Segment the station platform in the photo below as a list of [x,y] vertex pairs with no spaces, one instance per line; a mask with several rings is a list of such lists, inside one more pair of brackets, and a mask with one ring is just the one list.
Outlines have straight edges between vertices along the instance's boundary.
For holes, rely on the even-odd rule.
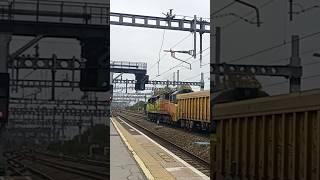
[[157,143],[135,128],[125,122],[120,118],[111,118],[111,121],[115,128],[118,132],[120,136],[140,168],[147,179],[156,180],[175,180],[173,179],[182,180],[209,180],[210,178],[193,167],[189,164],[184,161],[162,146]]
[[123,141],[118,132],[115,128],[112,122],[110,124],[110,179],[113,180],[147,180],[143,172],[138,165],[134,159],[132,155],[131,151],[129,151],[126,145]]

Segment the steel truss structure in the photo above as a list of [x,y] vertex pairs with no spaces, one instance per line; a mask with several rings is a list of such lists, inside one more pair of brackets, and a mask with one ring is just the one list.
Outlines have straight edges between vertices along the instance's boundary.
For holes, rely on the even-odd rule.
[[[51,80],[22,80],[12,79],[14,80],[10,80],[10,86],[15,86],[29,88],[49,88],[53,87],[52,84],[53,84]],[[203,87],[205,83],[201,82],[191,82],[171,81],[149,81],[145,84],[158,85],[183,85],[198,86]],[[66,88],[79,87],[79,82],[77,81],[65,81],[59,80],[61,81],[56,80],[54,84],[54,87],[61,88]],[[135,84],[137,80],[114,80],[114,83],[131,84]]]
[[210,22],[202,20],[193,20],[188,20],[184,18],[180,19],[175,18],[161,17],[149,16],[130,14],[121,13],[117,13],[111,12],[110,15],[110,24],[113,25],[133,26],[136,27],[152,28],[163,29],[173,30],[186,31],[193,32],[195,31],[201,33],[210,33]]

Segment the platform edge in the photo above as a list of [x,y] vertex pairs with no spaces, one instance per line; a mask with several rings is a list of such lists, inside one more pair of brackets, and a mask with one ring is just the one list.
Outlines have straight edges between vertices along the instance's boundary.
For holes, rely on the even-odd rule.
[[155,179],[152,175],[151,173],[140,158],[134,151],[130,144],[129,143],[120,130],[114,121],[114,118],[111,118],[111,121],[119,134],[122,140],[126,145],[131,153],[132,153],[133,157],[140,167],[146,177],[150,180],[155,180]]

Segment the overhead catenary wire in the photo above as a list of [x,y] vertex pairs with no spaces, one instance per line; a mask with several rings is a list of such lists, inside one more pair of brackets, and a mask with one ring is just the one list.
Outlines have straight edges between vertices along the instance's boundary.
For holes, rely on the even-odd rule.
[[[190,63],[193,64],[199,61],[199,59],[195,59],[195,60]],[[211,54],[210,53],[210,52],[202,56],[203,58]],[[204,65],[210,64],[211,63],[208,63]],[[202,66],[204,66],[203,64]]]
[[[184,15],[175,15],[175,17],[181,17],[186,20],[194,20],[194,16]],[[209,18],[198,17],[196,18],[198,22],[199,21],[202,19],[202,21],[209,20],[211,19]],[[191,19],[186,19],[189,18]]]
[[[288,83],[288,81],[282,81],[280,82],[274,83],[265,85],[264,87],[263,85],[264,88],[269,87],[275,86],[283,84]],[[316,49],[307,50],[301,53],[300,55],[304,55],[313,53],[315,51],[320,49],[320,48],[316,48]],[[302,66],[308,66],[318,64],[320,64],[320,61],[313,61],[315,62],[310,62],[302,64]],[[272,63],[275,62],[280,62],[286,60],[288,60],[292,57],[288,57],[284,58],[278,59],[274,61],[268,63],[267,65]],[[301,79],[308,79],[320,76],[320,74],[315,76],[314,75],[310,76],[307,76]]]
[[[148,68],[150,70],[154,68],[156,64],[157,65],[158,64],[158,60]],[[162,59],[169,54],[163,54],[160,59]]]
[[306,8],[302,9],[299,11],[294,12],[292,13],[298,15],[304,13],[305,13],[312,10],[319,8],[320,8],[320,6],[318,5],[313,5],[313,6]]
[[[233,59],[227,61],[225,61],[229,63],[232,62],[237,62],[247,58],[255,56],[272,50],[285,46],[292,43],[291,39],[290,41],[289,41],[279,44],[263,49],[250,54]],[[318,32],[314,32],[301,37],[300,39],[301,41],[320,34],[320,31],[316,31]]]
[[[191,32],[188,34],[175,44],[170,48],[170,49],[174,48],[189,38],[192,34],[192,32]],[[147,68],[150,70],[153,69],[157,64],[159,68],[159,65],[158,61],[156,62],[149,67],[151,68]],[[165,72],[167,72],[175,68],[183,66],[182,65],[182,63],[181,63],[177,65],[173,68],[171,68],[167,71]],[[158,72],[158,75],[157,75],[153,78],[150,79],[153,80],[158,77],[159,77],[164,73],[160,74]],[[161,59],[162,59],[167,55],[169,54],[165,54],[163,55],[162,55]],[[204,52],[210,48],[210,47],[207,48],[202,51],[203,52]],[[194,57],[190,57],[192,58],[189,58],[183,61],[186,61],[191,59]],[[196,55],[200,54],[200,51],[196,54]],[[210,54],[210,53],[204,56],[202,57],[204,57]],[[194,60],[197,61],[199,60]]]
[[160,60],[161,56],[160,58],[161,54],[161,52],[163,48],[164,41],[165,37],[165,32],[166,32],[164,28],[163,32],[161,45],[158,56],[160,56],[157,58],[159,58],[157,63],[158,65],[158,75],[159,73],[159,65],[161,58]]
[[158,57],[158,59],[159,57],[158,62],[161,60],[160,57],[163,47],[165,36],[165,31],[166,33],[165,28],[163,31],[162,40],[159,52]]
[[[190,32],[190,33],[175,44],[171,47],[170,48],[170,49],[174,48],[183,42],[187,39],[192,35],[192,32]],[[149,67],[151,68],[147,68],[150,70],[153,69],[157,64],[159,69],[159,61],[158,61],[156,62]],[[166,54],[164,55],[160,58],[158,59],[162,59],[167,55],[169,54]],[[158,75],[156,77],[162,76],[158,73]],[[175,15],[178,16],[182,16],[184,15]],[[187,17],[187,16],[183,16],[185,17]],[[179,66],[181,65],[180,63]],[[198,52],[197,54],[199,54]]]
[[256,22],[252,20],[241,16],[241,15],[234,13],[230,12],[232,13],[227,13],[215,16],[213,17],[215,18],[219,18],[231,16],[238,18],[239,20],[243,20],[243,21],[248,23],[251,24],[257,24]]
[[[184,37],[170,48],[171,49],[175,48],[176,47],[187,39],[192,35],[191,31],[187,36]],[[158,62],[159,61],[156,62],[152,65],[150,66],[149,70],[150,70],[155,67],[156,64],[157,66]],[[163,59],[164,57],[168,55],[169,54],[164,54],[158,59]]]
[[[314,48],[312,49],[311,49],[301,52],[300,55],[304,55],[312,53],[318,50],[320,50],[320,48]],[[283,61],[288,60],[292,57],[284,57],[286,58],[281,58],[268,62],[267,65],[271,64],[272,63],[280,62]],[[305,39],[311,37],[315,35],[320,34],[320,32],[316,32],[305,36],[306,37],[304,37],[300,39]],[[232,60],[227,63],[234,62],[235,60],[239,61],[241,60],[237,60],[240,58],[236,58],[238,59],[234,59],[232,62]],[[291,41],[286,42],[289,43],[291,43]],[[263,50],[266,50],[268,49],[269,51],[269,48]],[[302,64],[305,65],[309,65],[307,64]],[[319,64],[317,63],[319,62],[315,63],[315,64]],[[276,46],[271,47],[273,48]],[[260,51],[259,52],[263,51],[262,50]],[[252,53],[251,55],[253,55]],[[248,54],[247,56],[249,56]],[[243,57],[245,57],[244,55]]]
[[[270,4],[276,1],[274,0],[270,0],[266,2],[260,6],[259,7],[260,10],[266,7]],[[240,21],[242,19],[237,19],[235,20],[230,23],[223,26],[221,27],[224,29],[225,29],[236,23]],[[241,16],[244,17],[244,18],[248,16],[249,16],[255,12],[251,10],[251,11]]]
[[[271,87],[280,85],[288,83],[288,81],[282,81],[280,82],[274,83],[265,85],[264,87],[263,85],[264,88],[269,87]],[[303,80],[310,79],[318,77],[320,77],[320,74],[315,74],[317,75],[310,75],[302,78]]]
[[[199,61],[199,59],[195,59],[195,60],[190,63],[193,64]],[[205,57],[209,55],[211,54],[209,53],[207,53],[207,54],[202,57]],[[186,61],[191,59],[194,57],[191,57],[185,60]],[[209,49],[211,47],[209,47],[204,50],[203,51],[203,52]],[[180,63],[180,65],[179,63],[177,67],[181,67],[179,66],[183,63]],[[199,52],[198,52],[197,55],[201,53]],[[178,70],[183,70],[181,68]]]
[[[236,62],[241,60],[244,59],[260,54],[265,52],[270,51],[274,49],[279,48],[288,44],[292,42],[290,41],[288,42],[284,41],[284,43],[279,44],[272,47],[267,48],[256,52],[251,54],[234,59],[227,61],[225,62]],[[263,4],[259,7],[260,9],[265,7],[270,4],[274,2],[274,0],[270,0]],[[308,38],[308,36],[309,36],[313,37],[311,36],[316,35],[320,32],[315,32],[317,33],[312,33],[300,39]],[[254,12],[252,11],[251,11],[245,15],[243,16],[245,17],[250,15]],[[235,23],[239,21],[240,20],[237,20],[230,24],[230,25]],[[227,26],[223,26],[224,30],[226,27]]]
[[[225,61],[229,63],[233,62],[237,62],[241,60],[247,59],[250,57],[252,57],[261,54],[265,52],[268,52],[275,49],[280,48],[291,43],[291,41],[287,42],[284,39],[284,42],[268,48],[260,50],[256,52],[237,58],[227,61]],[[311,37],[317,36],[320,32],[315,32],[308,34],[301,37],[300,40],[308,39]],[[302,64],[302,66],[308,66],[316,64],[320,64],[319,60],[315,62],[310,62]],[[301,79],[308,79],[315,78],[320,76],[320,74],[316,75],[313,75],[304,77]],[[312,49],[301,53],[299,54],[302,55],[311,53],[315,51],[316,50]],[[277,62],[278,62],[290,59],[290,57],[286,57],[288,58],[283,58],[276,60],[275,60],[270,63]],[[280,84],[283,84],[289,82],[287,81],[283,81],[285,82],[280,82],[272,84],[271,85],[273,86]],[[264,4],[267,5],[271,3],[275,1],[273,0],[271,0]],[[269,87],[270,85],[266,85],[265,87]],[[228,25],[227,26],[223,26],[223,27],[227,27]],[[248,14],[252,14],[252,12]],[[238,19],[236,22],[239,21]],[[313,8],[315,8],[314,6]],[[310,9],[311,11],[311,8]],[[285,33],[286,35],[286,32]]]
[[[161,76],[166,73],[172,70],[173,69],[177,68],[178,67],[184,63],[182,62],[172,67],[166,71],[151,79],[152,80],[153,80],[158,77]],[[204,52],[208,50],[209,48],[210,50],[210,46],[206,48],[201,52]],[[193,58],[194,57],[190,57],[186,59],[183,61],[187,61]],[[200,53],[199,51],[196,55],[200,54]],[[197,61],[199,60],[196,60],[193,62]]]
[[[184,80],[184,81],[188,81],[193,79],[197,77],[199,77],[199,75],[194,75],[196,76],[189,77]],[[203,75],[209,74],[210,72],[211,71],[203,73]]]
[[[284,41],[283,43],[275,45],[276,46],[269,47],[255,52],[244,56],[241,56],[241,57],[226,61],[227,62],[231,63],[232,62],[237,62],[244,59],[248,59],[247,58],[255,56],[265,52],[272,51],[270,50],[276,49],[282,47],[291,43],[291,41]],[[306,35],[301,38],[300,39],[300,40],[307,39],[309,38],[317,35],[320,34],[320,32],[313,32],[315,33],[311,33]],[[273,2],[275,0],[270,0],[272,1],[269,1],[260,7],[260,8],[264,7],[269,4]],[[252,14],[252,13],[253,12],[249,13]]]
[[[318,50],[320,50],[320,48],[314,48],[316,49],[312,49],[304,51],[300,53],[300,57],[302,55],[310,54]],[[268,65],[272,63],[281,62],[287,60],[288,60],[292,57],[288,57],[284,58],[280,58],[269,62],[266,64]],[[314,64],[320,63],[320,61],[319,61]],[[303,66],[305,65],[309,65],[307,64],[303,64]]]
[[[279,82],[270,84],[268,84],[262,87],[270,87],[274,86],[288,83],[288,81],[283,81]],[[311,62],[303,64],[302,66],[308,66],[318,64],[320,64],[320,61],[315,61],[317,62]],[[306,79],[308,79],[318,77],[320,77],[320,74],[316,74],[318,75],[312,75],[301,78],[305,80]]]
[[189,38],[192,34],[191,31],[190,33],[179,41],[170,48],[171,49],[175,48],[176,47],[184,41]]
[[211,16],[213,16],[224,10],[229,7],[236,3],[236,1],[234,1],[230,3],[218,10],[212,13],[211,12]]
[[[263,85],[264,88],[269,87],[280,85],[288,83],[288,81],[283,81],[275,83],[265,85],[264,87]],[[320,64],[320,61],[313,61],[315,62],[310,62],[302,64],[302,66],[309,66],[317,64]],[[309,54],[314,52],[316,50],[320,49],[320,48],[315,48],[317,49],[308,50],[301,53],[301,55]],[[303,79],[308,79],[318,77],[320,76],[320,74],[318,75],[312,75],[301,78]],[[281,61],[290,59],[290,57],[288,57],[286,58],[278,59],[278,61],[276,59],[276,62],[279,62]]]

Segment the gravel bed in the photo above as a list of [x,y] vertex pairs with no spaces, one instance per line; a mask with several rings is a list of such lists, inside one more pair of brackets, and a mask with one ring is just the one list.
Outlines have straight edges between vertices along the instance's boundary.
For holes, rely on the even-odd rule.
[[[142,114],[133,113],[129,112],[123,112],[122,110],[121,114],[126,117],[135,122],[136,122],[156,134],[162,137],[167,139],[172,142],[178,145],[188,151],[196,155],[209,162],[210,162],[210,145],[201,145],[194,142],[205,142],[209,143],[210,141],[209,136],[203,135],[198,134],[181,129],[167,126],[168,125],[160,124],[158,127],[156,123],[149,121],[148,121],[146,116]],[[132,115],[138,115],[142,117],[140,117],[134,116]]]

